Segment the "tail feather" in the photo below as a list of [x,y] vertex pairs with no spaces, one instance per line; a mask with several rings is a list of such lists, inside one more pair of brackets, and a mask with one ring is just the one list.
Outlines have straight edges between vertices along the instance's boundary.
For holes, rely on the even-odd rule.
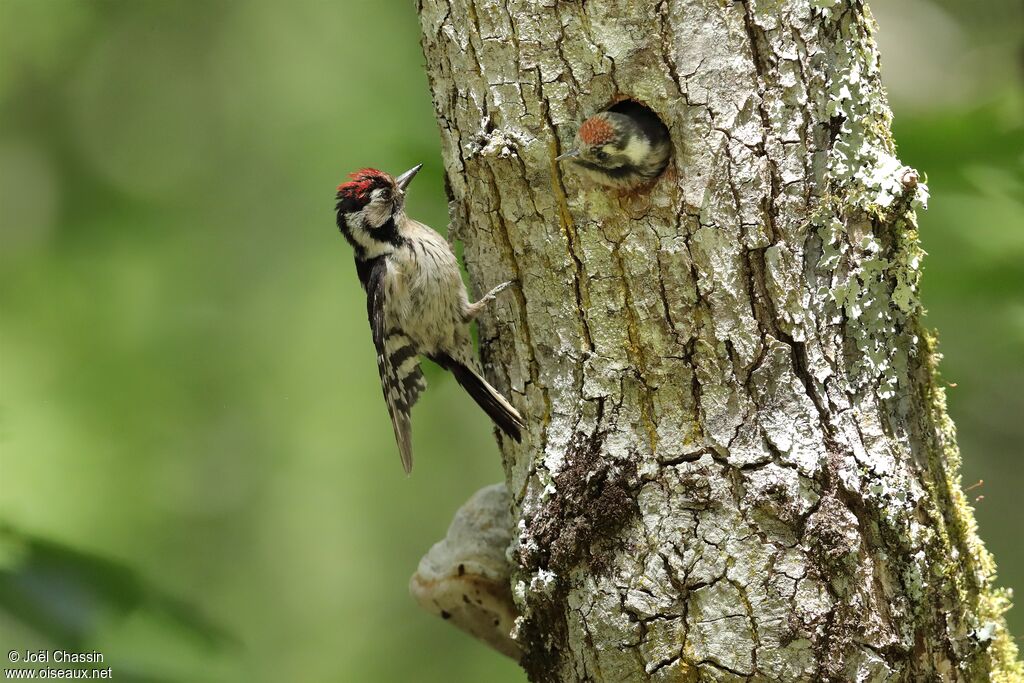
[[483,378],[470,367],[446,354],[441,354],[431,358],[453,374],[458,382],[501,430],[517,442],[521,442],[521,431],[525,426],[525,422],[517,410],[495,389]]

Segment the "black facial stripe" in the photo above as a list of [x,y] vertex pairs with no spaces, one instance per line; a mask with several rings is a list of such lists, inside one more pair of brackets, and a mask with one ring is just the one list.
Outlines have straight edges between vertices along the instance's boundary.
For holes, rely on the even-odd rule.
[[[355,241],[351,233],[352,229],[348,224],[347,216],[354,215],[364,208],[366,204],[339,192],[336,207],[336,222],[340,231],[356,252],[357,259],[361,259],[366,250]],[[401,246],[407,242],[398,231],[393,214],[387,222],[378,228],[361,227],[357,228],[374,240],[388,243],[396,247]]]
[[398,231],[393,214],[381,227],[367,229],[366,232],[372,239],[379,241],[388,243],[395,247],[401,246],[405,244],[406,240]]
[[623,178],[639,172],[638,168],[628,165],[615,168],[610,168],[580,159],[576,159],[576,163],[594,171],[599,172],[614,178]]

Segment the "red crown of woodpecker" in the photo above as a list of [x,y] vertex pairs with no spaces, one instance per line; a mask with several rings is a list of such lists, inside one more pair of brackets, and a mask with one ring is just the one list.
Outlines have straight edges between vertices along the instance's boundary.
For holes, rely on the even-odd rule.
[[363,200],[373,189],[394,183],[388,174],[373,168],[364,168],[349,174],[350,180],[339,185],[337,189],[339,194]]
[[602,145],[610,142],[615,139],[616,135],[615,129],[607,120],[604,116],[597,115],[586,120],[579,129],[578,134],[581,141],[588,145]]

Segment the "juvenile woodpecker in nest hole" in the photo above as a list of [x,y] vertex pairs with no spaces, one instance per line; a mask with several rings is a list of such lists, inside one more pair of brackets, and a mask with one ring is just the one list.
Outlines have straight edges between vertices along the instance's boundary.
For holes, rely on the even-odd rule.
[[603,186],[623,190],[631,190],[652,183],[663,171],[667,165],[671,150],[669,132],[653,112],[635,102],[625,101],[608,110],[594,115],[585,120],[577,132],[573,149],[557,157],[556,161],[570,160],[585,177]]
[[350,180],[338,186],[336,198],[337,226],[354,250],[357,275],[367,295],[367,311],[376,350],[381,383],[405,472],[411,472],[412,459],[410,410],[426,386],[419,364],[421,354],[447,369],[501,430],[518,442],[525,422],[515,408],[479,374],[468,326],[510,282],[500,284],[475,303],[469,303],[456,258],[446,240],[429,227],[406,216],[404,208],[405,191],[422,164],[395,178],[376,169],[364,169],[351,174]]

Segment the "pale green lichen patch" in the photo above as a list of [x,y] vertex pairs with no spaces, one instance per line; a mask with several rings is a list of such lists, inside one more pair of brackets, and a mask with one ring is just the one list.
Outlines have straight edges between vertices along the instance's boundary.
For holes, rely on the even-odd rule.
[[900,377],[905,377],[906,357],[891,341],[921,310],[917,294],[922,252],[917,241],[913,209],[927,202],[927,189],[913,170],[901,163],[895,155],[889,129],[890,114],[877,73],[876,52],[870,35],[863,25],[845,18],[839,21],[841,34],[849,42],[840,42],[834,55],[836,65],[828,81],[826,114],[838,126],[826,166],[833,191],[812,218],[823,246],[818,268],[833,275],[820,293],[830,298],[843,318],[852,322],[847,327],[856,349],[850,355],[855,389],[873,388],[881,398],[894,398],[899,390]]
[[[850,359],[854,371],[851,375],[859,389],[877,381],[878,396],[891,399],[899,389],[899,377],[905,377],[905,359],[901,357],[901,350],[890,343],[896,334],[920,308],[917,292],[919,254],[916,249],[908,251],[886,249],[875,235],[867,235],[855,245],[845,245],[834,251],[851,258],[845,276],[837,275],[827,293],[846,319],[853,322],[849,326],[857,351]],[[830,223],[829,230],[834,230],[834,223]]]

